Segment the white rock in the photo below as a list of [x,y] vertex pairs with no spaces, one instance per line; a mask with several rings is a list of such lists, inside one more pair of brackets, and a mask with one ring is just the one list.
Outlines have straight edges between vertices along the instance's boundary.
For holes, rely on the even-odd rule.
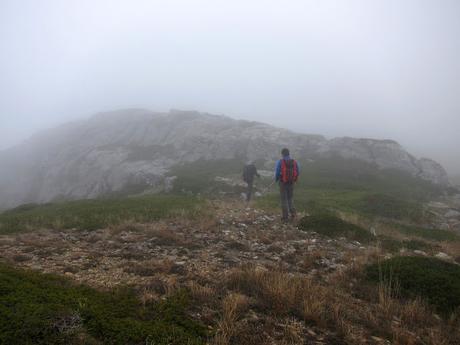
[[459,212],[455,210],[449,210],[444,216],[447,218],[460,218],[460,212]]
[[435,257],[436,257],[443,260],[447,260],[451,261],[452,259],[452,257],[447,254],[443,252],[440,252],[435,255]]

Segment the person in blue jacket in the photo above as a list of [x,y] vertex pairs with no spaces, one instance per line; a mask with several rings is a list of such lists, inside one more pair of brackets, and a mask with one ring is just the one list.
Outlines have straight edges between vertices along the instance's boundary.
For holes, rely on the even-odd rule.
[[282,158],[277,161],[275,169],[275,181],[279,183],[282,214],[282,221],[287,223],[289,216],[294,219],[296,216],[296,212],[293,201],[294,190],[294,186],[297,181],[300,171],[299,165],[296,160],[291,158],[289,150],[285,148],[281,150]]

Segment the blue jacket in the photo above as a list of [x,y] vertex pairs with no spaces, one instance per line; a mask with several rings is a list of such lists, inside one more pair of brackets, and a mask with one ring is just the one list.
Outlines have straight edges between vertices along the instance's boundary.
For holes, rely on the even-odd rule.
[[[275,168],[275,180],[277,183],[280,179],[281,175],[281,165],[282,159],[287,160],[288,160],[292,158],[288,155],[289,156],[285,156],[281,159],[277,161]],[[298,162],[297,163],[297,167],[298,175],[300,175],[300,166]]]

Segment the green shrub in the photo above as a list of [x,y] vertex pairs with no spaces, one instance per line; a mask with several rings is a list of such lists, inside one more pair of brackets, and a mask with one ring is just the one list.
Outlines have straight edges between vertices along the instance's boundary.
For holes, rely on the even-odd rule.
[[157,220],[178,214],[192,216],[199,214],[202,209],[203,202],[197,198],[191,197],[167,195],[147,195],[149,196],[84,200],[38,205],[25,205],[0,214],[0,234],[11,233],[39,228],[62,229],[79,229],[92,230],[121,223],[125,221],[146,222]]
[[162,302],[143,305],[131,290],[123,289],[110,292],[102,292],[83,286],[78,286],[61,277],[16,269],[0,263],[0,344],[19,344],[23,345],[34,344],[69,344],[82,337],[87,341],[79,343],[90,343],[92,338],[107,344],[145,344],[148,338],[152,344],[203,344],[206,334],[202,325],[187,317],[185,311],[188,301],[186,293],[181,292]]
[[434,258],[422,257],[395,257],[378,264],[374,264],[367,267],[366,272],[367,279],[377,283],[387,281],[397,281],[402,297],[411,298],[421,297],[434,306],[441,312],[446,314],[452,312],[460,306],[460,266]]
[[313,231],[329,237],[345,237],[349,239],[364,242],[369,242],[374,239],[374,236],[368,231],[358,226],[343,220],[331,214],[318,214],[302,218],[300,221],[298,226],[300,230],[307,231]]

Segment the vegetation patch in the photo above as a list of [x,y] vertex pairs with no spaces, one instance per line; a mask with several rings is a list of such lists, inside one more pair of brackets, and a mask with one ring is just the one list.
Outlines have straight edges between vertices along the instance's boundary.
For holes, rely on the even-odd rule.
[[384,236],[379,236],[378,239],[380,247],[384,250],[393,253],[398,252],[403,248],[411,250],[419,250],[427,252],[432,252],[437,247],[430,243],[424,241],[411,239],[412,240],[405,240],[401,241],[390,237]]
[[417,220],[421,219],[423,216],[423,209],[419,203],[403,200],[396,197],[383,194],[371,194],[365,196],[358,202],[356,206],[362,213],[374,216],[402,220],[402,219]]
[[148,303],[142,304],[131,290],[119,290],[111,292],[102,292],[83,286],[78,286],[63,278],[51,275],[16,269],[0,263],[0,344],[48,344],[129,344],[203,344],[206,334],[202,325],[190,319],[185,312],[188,302],[187,296],[183,291],[159,303]]
[[411,298],[421,297],[434,306],[441,312],[447,314],[456,310],[460,305],[460,266],[434,258],[422,257],[396,257],[383,261],[382,263],[370,265],[366,270],[367,279],[377,283],[388,282],[392,281],[396,283],[400,290],[402,297]]
[[431,244],[424,241],[417,240],[411,239],[413,240],[404,240],[403,243],[403,247],[407,249],[414,250],[419,250],[428,252],[432,252],[434,248],[435,247]]
[[375,237],[370,232],[363,228],[351,223],[345,221],[331,214],[319,214],[306,217],[301,219],[298,226],[300,230],[307,231],[314,231],[320,234],[330,237],[345,237],[349,239],[364,242],[371,242]]
[[244,165],[244,160],[240,159],[232,159],[228,160],[200,160],[193,162],[180,165],[173,167],[169,173],[170,176],[176,176],[177,178],[174,182],[173,192],[178,193],[190,193],[194,194],[203,193],[214,195],[219,192],[230,193],[239,193],[245,190],[243,188],[229,185],[215,180],[216,177],[238,176],[242,180],[241,176]]
[[149,195],[140,197],[84,200],[40,205],[24,205],[0,214],[0,234],[5,234],[42,228],[55,229],[79,229],[92,230],[106,227],[110,225],[116,225],[127,221],[140,222],[148,222],[179,215],[193,217],[203,212],[204,201],[193,197],[165,195]]
[[402,241],[397,240],[393,238],[385,236],[378,236],[378,241],[380,248],[387,252],[393,253],[398,252],[403,248],[403,244]]
[[[295,201],[298,211],[304,210],[310,213],[315,212],[322,212],[326,210],[337,210],[356,213],[370,218],[381,217],[401,220],[420,221],[424,216],[422,204],[442,194],[443,189],[431,183],[399,171],[380,169],[374,165],[356,160],[335,157],[326,159],[322,158],[310,160],[300,158],[301,169],[301,175],[295,189]],[[263,198],[258,202],[259,206],[269,208],[277,207],[279,203],[279,198],[274,187],[274,193]]]
[[460,236],[453,232],[448,230],[435,229],[422,227],[422,226],[403,224],[391,224],[396,230],[405,235],[415,236],[429,240],[438,241],[460,241]]
[[376,165],[353,159],[346,159],[339,157],[333,157],[329,158],[322,158],[311,160],[304,160],[300,159],[302,167],[302,177],[300,180],[300,186],[308,189],[345,190],[366,191],[372,194],[384,194],[392,196],[400,200],[424,201],[428,201],[441,194],[443,190],[441,187],[401,171],[385,169],[380,169]]

